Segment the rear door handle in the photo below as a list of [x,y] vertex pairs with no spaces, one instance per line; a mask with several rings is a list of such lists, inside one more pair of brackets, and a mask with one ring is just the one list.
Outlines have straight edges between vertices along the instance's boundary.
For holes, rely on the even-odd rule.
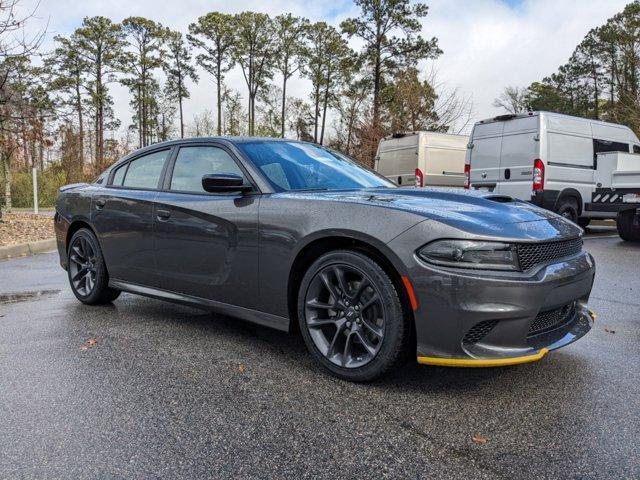
[[106,202],[106,200],[102,198],[100,198],[96,200],[95,204],[97,209],[101,209],[105,206]]
[[157,217],[161,220],[166,220],[170,218],[171,214],[171,212],[167,210],[163,210],[159,209],[156,213],[157,213]]

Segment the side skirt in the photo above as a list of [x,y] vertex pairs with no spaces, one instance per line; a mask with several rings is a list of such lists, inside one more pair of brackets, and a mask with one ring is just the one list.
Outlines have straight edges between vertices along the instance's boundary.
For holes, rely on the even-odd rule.
[[246,308],[206,299],[168,291],[126,282],[111,278],[108,285],[112,288],[152,298],[190,306],[212,311],[216,313],[239,318],[254,323],[287,332],[289,331],[290,322],[288,318],[278,316]]

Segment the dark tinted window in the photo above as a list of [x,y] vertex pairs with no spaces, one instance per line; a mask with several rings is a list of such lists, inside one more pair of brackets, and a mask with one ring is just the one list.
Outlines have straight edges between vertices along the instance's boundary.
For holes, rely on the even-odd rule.
[[[164,150],[140,157],[130,162],[126,171],[124,178],[123,186],[135,188],[144,188],[153,189],[157,188],[166,157],[167,157],[169,150]],[[119,171],[115,173],[118,175]]]
[[633,145],[633,153],[636,154],[640,154],[640,146],[638,145]]
[[627,143],[609,141],[603,140],[595,139],[593,140],[594,152],[594,160],[597,160],[597,153],[608,152],[629,152],[629,144]]
[[211,146],[202,146],[198,147],[181,147],[174,166],[170,189],[172,190],[203,193],[202,182],[203,175],[210,174],[227,173],[240,175],[244,177],[243,173],[232,157],[224,150],[220,148]]
[[354,189],[378,187],[395,187],[393,183],[375,172],[364,167],[349,158],[316,145],[300,142],[270,141],[257,141],[255,142],[241,142],[236,144],[262,172],[276,191],[297,190],[327,190]]

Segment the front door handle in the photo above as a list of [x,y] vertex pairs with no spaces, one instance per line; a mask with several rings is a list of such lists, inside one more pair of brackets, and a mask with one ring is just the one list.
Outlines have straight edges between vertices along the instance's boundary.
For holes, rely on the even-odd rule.
[[160,209],[156,211],[158,219],[162,220],[166,220],[170,218],[171,214],[171,212],[167,210],[162,210]]
[[100,210],[101,209],[105,206],[106,202],[106,200],[102,198],[100,198],[96,200],[95,204],[96,208]]

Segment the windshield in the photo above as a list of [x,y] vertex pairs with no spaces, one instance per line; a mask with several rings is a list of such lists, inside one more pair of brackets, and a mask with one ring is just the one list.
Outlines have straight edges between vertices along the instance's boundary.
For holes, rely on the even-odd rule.
[[241,142],[236,145],[255,165],[269,181],[277,192],[297,190],[335,190],[383,187],[395,187],[393,183],[375,172],[364,167],[343,155],[312,144],[298,142],[272,141],[258,141],[254,142]]

